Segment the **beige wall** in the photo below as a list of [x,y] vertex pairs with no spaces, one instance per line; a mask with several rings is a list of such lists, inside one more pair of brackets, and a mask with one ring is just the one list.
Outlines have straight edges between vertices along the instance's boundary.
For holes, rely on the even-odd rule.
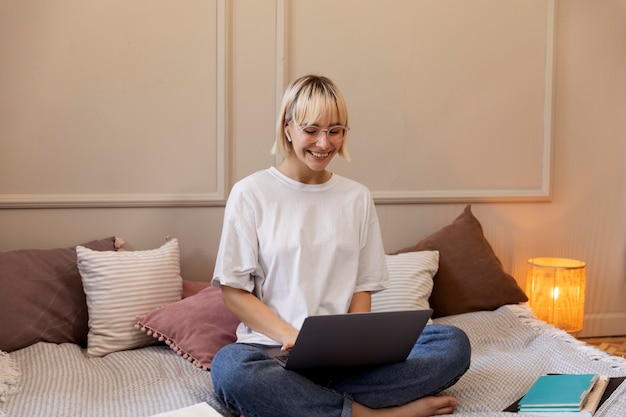
[[207,279],[211,274],[220,233],[224,200],[233,181],[273,163],[268,151],[272,141],[276,101],[286,81],[305,72],[321,72],[334,78],[346,93],[351,115],[351,164],[336,160],[332,169],[368,184],[377,199],[386,248],[391,251],[410,245],[454,219],[469,201],[506,269],[524,285],[526,259],[535,256],[573,257],[588,262],[585,335],[626,334],[626,188],[624,181],[626,118],[626,1],[557,1],[554,17],[551,1],[368,1],[344,0],[321,6],[318,0],[285,0],[185,1],[186,8],[163,1],[111,2],[57,1],[53,7],[40,0],[0,1],[0,250],[68,245],[115,234],[124,237],[132,249],[158,246],[168,234],[181,240],[183,274],[190,279]]

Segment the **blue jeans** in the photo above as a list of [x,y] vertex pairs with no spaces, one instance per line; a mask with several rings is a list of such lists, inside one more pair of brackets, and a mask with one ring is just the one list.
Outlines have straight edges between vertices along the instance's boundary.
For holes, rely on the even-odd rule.
[[351,369],[346,368],[323,372],[302,373],[286,370],[262,351],[268,346],[245,344],[230,344],[219,350],[212,362],[211,373],[217,397],[229,408],[236,410],[248,417],[307,417],[324,416],[347,417],[351,415],[352,402],[355,401],[370,408],[383,408],[401,405],[423,397],[436,394],[456,383],[469,367],[471,348],[466,333],[453,326],[433,324],[425,328],[406,361],[382,366]]

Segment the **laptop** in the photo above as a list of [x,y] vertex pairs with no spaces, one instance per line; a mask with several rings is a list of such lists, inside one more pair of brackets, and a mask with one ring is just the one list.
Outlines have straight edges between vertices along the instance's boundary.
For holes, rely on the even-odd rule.
[[264,351],[278,361],[284,368],[292,370],[308,370],[326,368],[379,365],[405,361],[407,357],[431,316],[433,309],[419,310],[310,316],[306,318],[292,349],[285,352],[281,351],[280,347],[268,349]]

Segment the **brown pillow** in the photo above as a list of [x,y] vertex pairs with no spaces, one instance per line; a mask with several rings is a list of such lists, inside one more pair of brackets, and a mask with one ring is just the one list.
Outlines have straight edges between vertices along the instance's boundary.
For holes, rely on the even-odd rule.
[[[75,343],[85,347],[87,343],[88,325],[88,314],[85,295],[80,275],[77,266],[77,256],[75,247],[50,249],[31,249],[0,252],[0,315],[2,322],[0,326],[0,350],[9,352],[20,349],[40,341],[55,343]],[[115,236],[104,239],[92,241],[82,245],[98,251],[106,251],[115,250]]]
[[529,300],[513,277],[505,272],[500,261],[485,237],[480,223],[471,212],[471,206],[467,205],[462,213],[449,225],[421,241],[414,246],[403,249],[395,253],[429,250],[438,250],[440,254],[439,268],[435,276],[433,289],[429,302],[434,311],[433,318],[484,310],[493,310],[505,304],[515,304]]
[[220,288],[207,287],[195,294],[181,300],[156,309],[145,315],[138,317],[137,328],[165,343],[182,357],[199,367],[208,370],[217,351],[226,344],[236,342],[236,329],[240,321],[227,310],[223,302]]

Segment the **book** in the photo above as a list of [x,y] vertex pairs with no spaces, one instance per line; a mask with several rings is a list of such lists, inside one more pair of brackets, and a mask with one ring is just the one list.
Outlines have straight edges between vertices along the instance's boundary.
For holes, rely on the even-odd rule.
[[543,375],[539,377],[519,402],[518,406],[519,412],[558,411],[581,411],[591,390],[598,379],[598,375],[594,374],[553,374],[549,375]]
[[[620,385],[626,378],[626,377],[614,377],[608,378],[601,376],[589,395],[586,403],[580,412],[555,412],[550,412],[534,413],[538,415],[565,417],[591,417],[608,399],[611,395]],[[520,412],[518,408],[518,404],[521,398],[515,402],[502,411],[516,413]],[[606,380],[606,384],[601,383],[602,380]]]
[[597,409],[604,394],[608,386],[609,382],[609,376],[600,376],[591,391],[581,411],[587,412],[591,415],[593,415]]

